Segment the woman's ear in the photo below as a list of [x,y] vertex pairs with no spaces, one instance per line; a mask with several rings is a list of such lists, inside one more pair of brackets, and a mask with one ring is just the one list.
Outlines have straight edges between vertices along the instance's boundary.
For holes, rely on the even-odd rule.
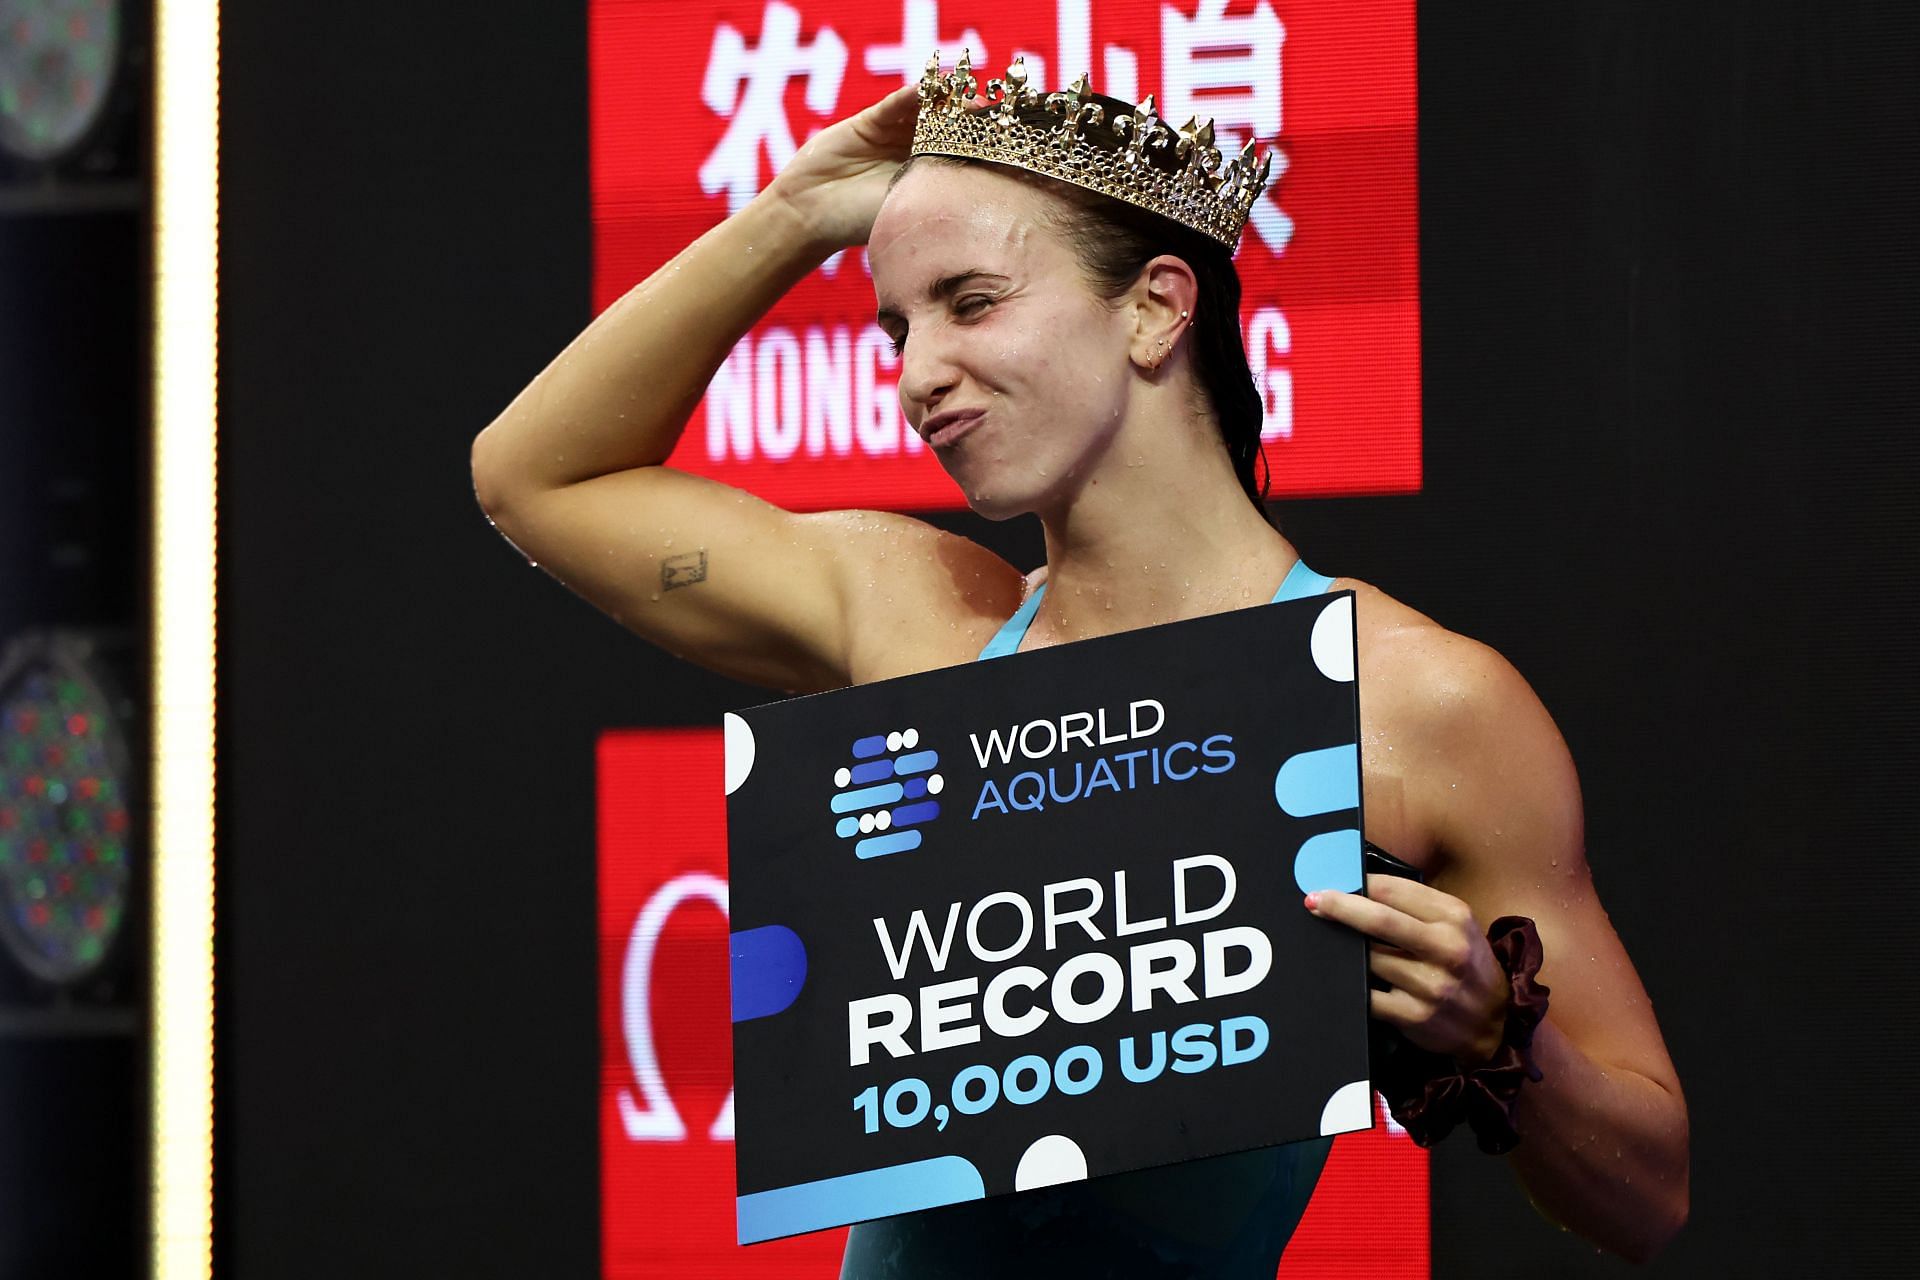
[[1182,336],[1192,325],[1198,290],[1196,278],[1191,268],[1183,259],[1170,255],[1160,255],[1144,265],[1131,294],[1135,320],[1135,330],[1131,354],[1134,363],[1145,369],[1156,369],[1174,353]]

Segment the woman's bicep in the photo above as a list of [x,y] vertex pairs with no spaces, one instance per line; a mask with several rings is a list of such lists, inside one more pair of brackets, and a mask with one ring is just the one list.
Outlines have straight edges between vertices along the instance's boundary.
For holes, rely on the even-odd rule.
[[1468,656],[1469,676],[1460,682],[1445,735],[1456,770],[1440,812],[1438,840],[1445,853],[1445,879],[1484,923],[1509,913],[1533,918],[1543,946],[1540,979],[1552,988],[1550,1018],[1594,1063],[1633,1071],[1677,1090],[1677,1079],[1644,986],[1597,895],[1585,848],[1583,803],[1577,773],[1564,739],[1532,689],[1499,655],[1483,648]]
[[630,630],[665,650],[732,678],[779,689],[809,691],[847,684],[846,604],[837,556],[845,553],[829,521],[785,511],[729,485],[665,467],[642,467],[523,496],[508,508],[488,511],[497,528],[530,560]]

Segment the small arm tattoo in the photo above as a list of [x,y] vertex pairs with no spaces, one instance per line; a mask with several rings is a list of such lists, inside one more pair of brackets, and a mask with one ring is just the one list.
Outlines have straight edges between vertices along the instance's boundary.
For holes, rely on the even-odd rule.
[[700,550],[667,558],[661,562],[661,582],[663,591],[695,584],[705,580],[708,572],[708,558],[705,548]]

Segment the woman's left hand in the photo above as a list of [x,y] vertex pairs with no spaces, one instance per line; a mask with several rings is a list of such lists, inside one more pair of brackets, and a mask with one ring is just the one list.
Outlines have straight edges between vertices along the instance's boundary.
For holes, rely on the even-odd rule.
[[1367,896],[1328,890],[1307,895],[1305,905],[1316,916],[1346,924],[1369,938],[1370,971],[1393,989],[1371,992],[1371,1016],[1398,1028],[1411,1042],[1429,1051],[1450,1055],[1465,1069],[1486,1063],[1500,1047],[1511,997],[1511,986],[1470,907],[1461,900],[1420,882],[1394,876],[1371,874],[1366,877]]

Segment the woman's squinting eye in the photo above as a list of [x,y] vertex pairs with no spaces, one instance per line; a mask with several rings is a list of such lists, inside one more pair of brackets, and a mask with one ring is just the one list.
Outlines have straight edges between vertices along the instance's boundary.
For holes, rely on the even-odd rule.
[[[953,311],[963,319],[970,319],[982,313],[994,303],[995,299],[987,295],[974,294],[959,298],[953,304]],[[903,334],[899,339],[890,339],[893,355],[897,358],[904,352],[907,337]]]

